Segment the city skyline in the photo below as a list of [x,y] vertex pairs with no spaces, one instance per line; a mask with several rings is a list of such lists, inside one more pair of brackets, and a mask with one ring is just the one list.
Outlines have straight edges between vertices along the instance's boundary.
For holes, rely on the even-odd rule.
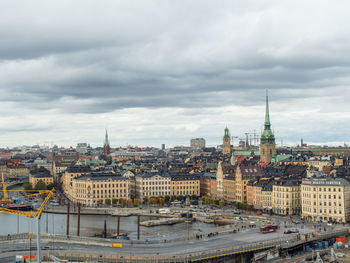
[[4,11],[0,17],[1,31],[4,41],[0,47],[1,132],[0,147],[52,143],[68,147],[84,141],[95,147],[103,144],[104,130],[108,129],[112,147],[130,145],[159,147],[164,142],[167,146],[188,145],[191,138],[204,137],[209,147],[220,144],[226,124],[232,135],[243,137],[245,132],[262,132],[264,116],[264,94],[266,88],[270,90],[270,113],[277,144],[297,145],[302,137],[306,143],[324,145],[341,145],[349,141],[350,117],[347,99],[350,95],[348,71],[348,45],[347,1],[335,5],[328,1],[321,3],[314,1],[296,4],[292,1],[268,1],[224,2],[220,4],[198,1],[189,2],[153,1],[137,5],[120,1],[111,1],[104,5],[90,1],[78,1],[74,3],[78,8],[72,8],[72,3],[63,1],[49,4],[39,0],[40,5],[11,2],[0,2],[0,10]]

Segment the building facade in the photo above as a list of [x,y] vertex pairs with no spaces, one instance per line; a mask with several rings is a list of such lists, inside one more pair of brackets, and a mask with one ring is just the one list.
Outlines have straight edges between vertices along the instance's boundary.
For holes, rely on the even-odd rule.
[[76,203],[80,203],[87,206],[94,206],[94,205],[107,203],[107,199],[111,204],[113,201],[113,199],[120,199],[122,198],[126,200],[130,198],[129,192],[129,187],[128,178],[118,175],[114,174],[94,173],[90,173],[76,177],[72,179],[72,186],[70,195],[70,200]]
[[204,138],[193,138],[192,140],[191,138],[190,145],[190,146],[196,149],[201,149],[205,148],[206,144],[206,142]]
[[310,221],[326,221],[349,222],[350,216],[350,183],[346,179],[340,178],[313,178],[309,179],[303,179],[301,186],[302,210],[302,217]]
[[149,173],[145,173],[140,175],[136,175],[135,179],[136,183],[136,196],[141,199],[142,201],[144,197],[150,198],[151,197],[160,197],[171,196],[172,189],[171,188],[172,184],[171,183],[171,176],[168,174]]
[[184,175],[178,174],[180,175],[171,175],[171,196],[191,196],[195,195],[196,196],[200,196],[200,178],[196,175],[186,174],[182,174]]
[[279,180],[275,181],[272,188],[273,206],[273,213],[280,215],[299,215],[301,212],[301,203],[300,180]]

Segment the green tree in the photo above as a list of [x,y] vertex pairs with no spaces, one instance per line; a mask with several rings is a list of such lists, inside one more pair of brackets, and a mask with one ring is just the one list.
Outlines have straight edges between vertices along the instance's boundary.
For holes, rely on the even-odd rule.
[[118,200],[119,199],[114,199],[116,198],[112,199],[112,203],[113,205],[117,204]]
[[144,204],[148,204],[149,200],[147,196],[144,196],[143,198],[143,202]]
[[183,201],[184,197],[182,195],[178,195],[180,196],[177,196],[177,200],[179,201]]
[[192,200],[197,200],[197,195],[193,194],[191,197]]
[[128,202],[128,207],[132,207],[133,203],[133,200],[132,199],[128,199],[127,204]]
[[223,207],[225,204],[226,203],[222,200],[219,201],[219,206]]
[[105,203],[106,205],[110,205],[111,204],[111,200],[107,198],[106,200],[105,198]]
[[47,190],[47,187],[45,183],[41,180],[39,180],[35,186],[35,190]]
[[164,200],[166,204],[168,204],[170,200],[170,195],[169,197],[168,195],[164,197]]
[[53,183],[51,183],[47,185],[47,189],[52,190],[54,188],[55,184]]
[[29,183],[24,183],[23,186],[24,190],[27,191],[32,191],[33,189],[32,185]]

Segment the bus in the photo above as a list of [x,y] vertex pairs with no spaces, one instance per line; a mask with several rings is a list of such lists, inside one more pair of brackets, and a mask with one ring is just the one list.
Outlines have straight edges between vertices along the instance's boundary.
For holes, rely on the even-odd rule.
[[279,226],[277,225],[269,224],[265,224],[267,225],[263,225],[260,229],[260,233],[269,233],[277,231],[279,228]]

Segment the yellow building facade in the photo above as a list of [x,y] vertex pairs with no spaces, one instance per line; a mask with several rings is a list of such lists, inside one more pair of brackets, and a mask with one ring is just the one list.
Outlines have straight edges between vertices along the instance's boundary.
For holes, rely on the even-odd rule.
[[275,181],[272,188],[273,202],[273,213],[280,215],[299,215],[301,211],[301,203],[300,180],[281,180],[279,181]]
[[313,178],[311,179],[303,179],[301,187],[302,209],[302,217],[307,220],[316,222],[321,221],[349,222],[350,216],[350,183],[346,180],[342,178]]

